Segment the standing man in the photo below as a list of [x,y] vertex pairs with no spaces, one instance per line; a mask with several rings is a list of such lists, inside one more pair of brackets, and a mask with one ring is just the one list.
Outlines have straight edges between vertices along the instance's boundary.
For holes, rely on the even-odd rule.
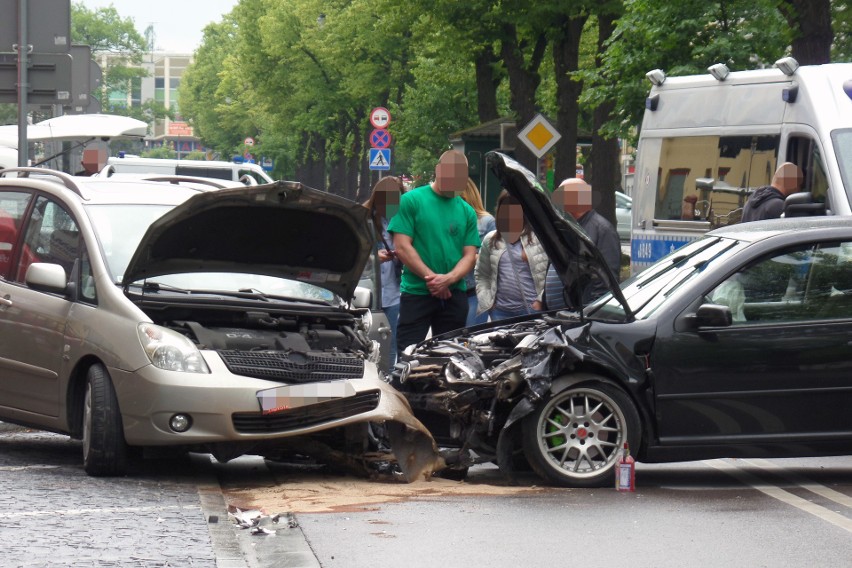
[[782,214],[786,197],[798,191],[802,185],[803,177],[801,169],[793,163],[784,162],[777,169],[772,179],[771,185],[759,187],[752,193],[744,207],[741,222],[748,222],[766,219],[779,218]]
[[[620,239],[614,226],[605,218],[592,208],[592,187],[580,178],[570,178],[563,181],[553,193],[551,199],[559,211],[570,214],[580,225],[602,254],[608,266],[618,280],[620,274],[621,260]],[[545,283],[545,292],[546,310],[567,308],[580,309],[582,306],[566,306],[562,292],[563,285],[552,266],[548,268]],[[596,278],[583,292],[583,305],[587,304],[601,295],[609,291],[609,286]]]
[[404,266],[401,278],[400,314],[397,330],[397,350],[399,354],[407,346],[425,339],[431,326],[433,336],[465,326],[468,309],[468,302],[464,277],[473,268],[480,243],[475,210],[461,198],[468,180],[468,165],[466,157],[459,151],[446,151],[440,158],[435,171],[435,180],[402,195],[399,210],[387,228],[392,235],[397,256]]

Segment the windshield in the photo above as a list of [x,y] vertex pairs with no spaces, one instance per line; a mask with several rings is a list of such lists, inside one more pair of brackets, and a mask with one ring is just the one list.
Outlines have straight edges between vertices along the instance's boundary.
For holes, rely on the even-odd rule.
[[[621,283],[621,288],[631,310],[637,319],[646,319],[654,313],[674,291],[726,255],[725,253],[738,246],[738,241],[716,237],[706,237],[688,244],[666,256],[649,268]],[[623,306],[610,294],[606,294],[587,308],[587,314],[594,319],[621,320],[625,317]]]
[[[113,282],[120,283],[130,261],[147,229],[153,222],[173,208],[173,205],[129,204],[88,205],[87,210],[96,232]],[[310,284],[288,279],[248,273],[218,273],[187,273],[162,275],[145,282],[150,285],[159,284],[164,288],[172,287],[180,290],[238,292],[252,293],[313,301],[336,302],[336,296],[328,290]]]

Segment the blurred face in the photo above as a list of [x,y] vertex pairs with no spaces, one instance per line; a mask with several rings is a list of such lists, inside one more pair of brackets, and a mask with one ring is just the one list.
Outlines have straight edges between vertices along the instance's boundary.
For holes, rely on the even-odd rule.
[[575,219],[579,219],[586,213],[592,209],[592,193],[591,186],[581,180],[566,180],[553,194],[552,199],[554,204],[559,210],[571,214]]
[[524,214],[521,205],[517,204],[504,204],[500,205],[496,213],[496,225],[502,236],[507,242],[514,243],[519,239],[524,229]]
[[400,193],[397,191],[385,191],[377,194],[375,202],[376,210],[378,215],[383,218],[389,220],[398,212],[400,201]]
[[455,151],[448,151],[443,154],[436,167],[435,188],[447,197],[452,197],[463,194],[468,181],[468,167],[467,160],[462,153]]

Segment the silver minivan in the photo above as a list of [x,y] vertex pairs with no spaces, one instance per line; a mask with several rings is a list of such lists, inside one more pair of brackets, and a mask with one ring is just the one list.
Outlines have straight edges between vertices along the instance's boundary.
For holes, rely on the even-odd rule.
[[243,454],[324,448],[369,453],[370,428],[379,427],[387,434],[404,475],[411,480],[436,468],[434,441],[399,393],[387,384],[377,366],[380,351],[370,336],[370,292],[356,287],[373,245],[365,207],[291,181],[230,189],[104,178],[79,178],[47,170],[25,168],[5,171],[0,180],[0,420],[63,433],[82,440],[84,468],[90,475],[122,475],[135,448],[170,446],[209,452],[222,461]]

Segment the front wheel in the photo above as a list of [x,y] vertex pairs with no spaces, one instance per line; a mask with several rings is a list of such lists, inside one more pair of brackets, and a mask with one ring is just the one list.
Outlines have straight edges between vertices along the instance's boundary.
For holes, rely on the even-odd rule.
[[629,396],[615,386],[600,382],[576,385],[554,394],[523,420],[523,448],[530,465],[538,475],[554,484],[571,487],[600,487],[613,482],[614,465],[626,440],[631,448],[638,449],[641,428],[638,414]]
[[84,469],[90,476],[120,476],[126,474],[128,461],[128,448],[124,438],[121,416],[113,385],[106,369],[101,365],[94,365],[88,370],[83,413],[83,447]]

